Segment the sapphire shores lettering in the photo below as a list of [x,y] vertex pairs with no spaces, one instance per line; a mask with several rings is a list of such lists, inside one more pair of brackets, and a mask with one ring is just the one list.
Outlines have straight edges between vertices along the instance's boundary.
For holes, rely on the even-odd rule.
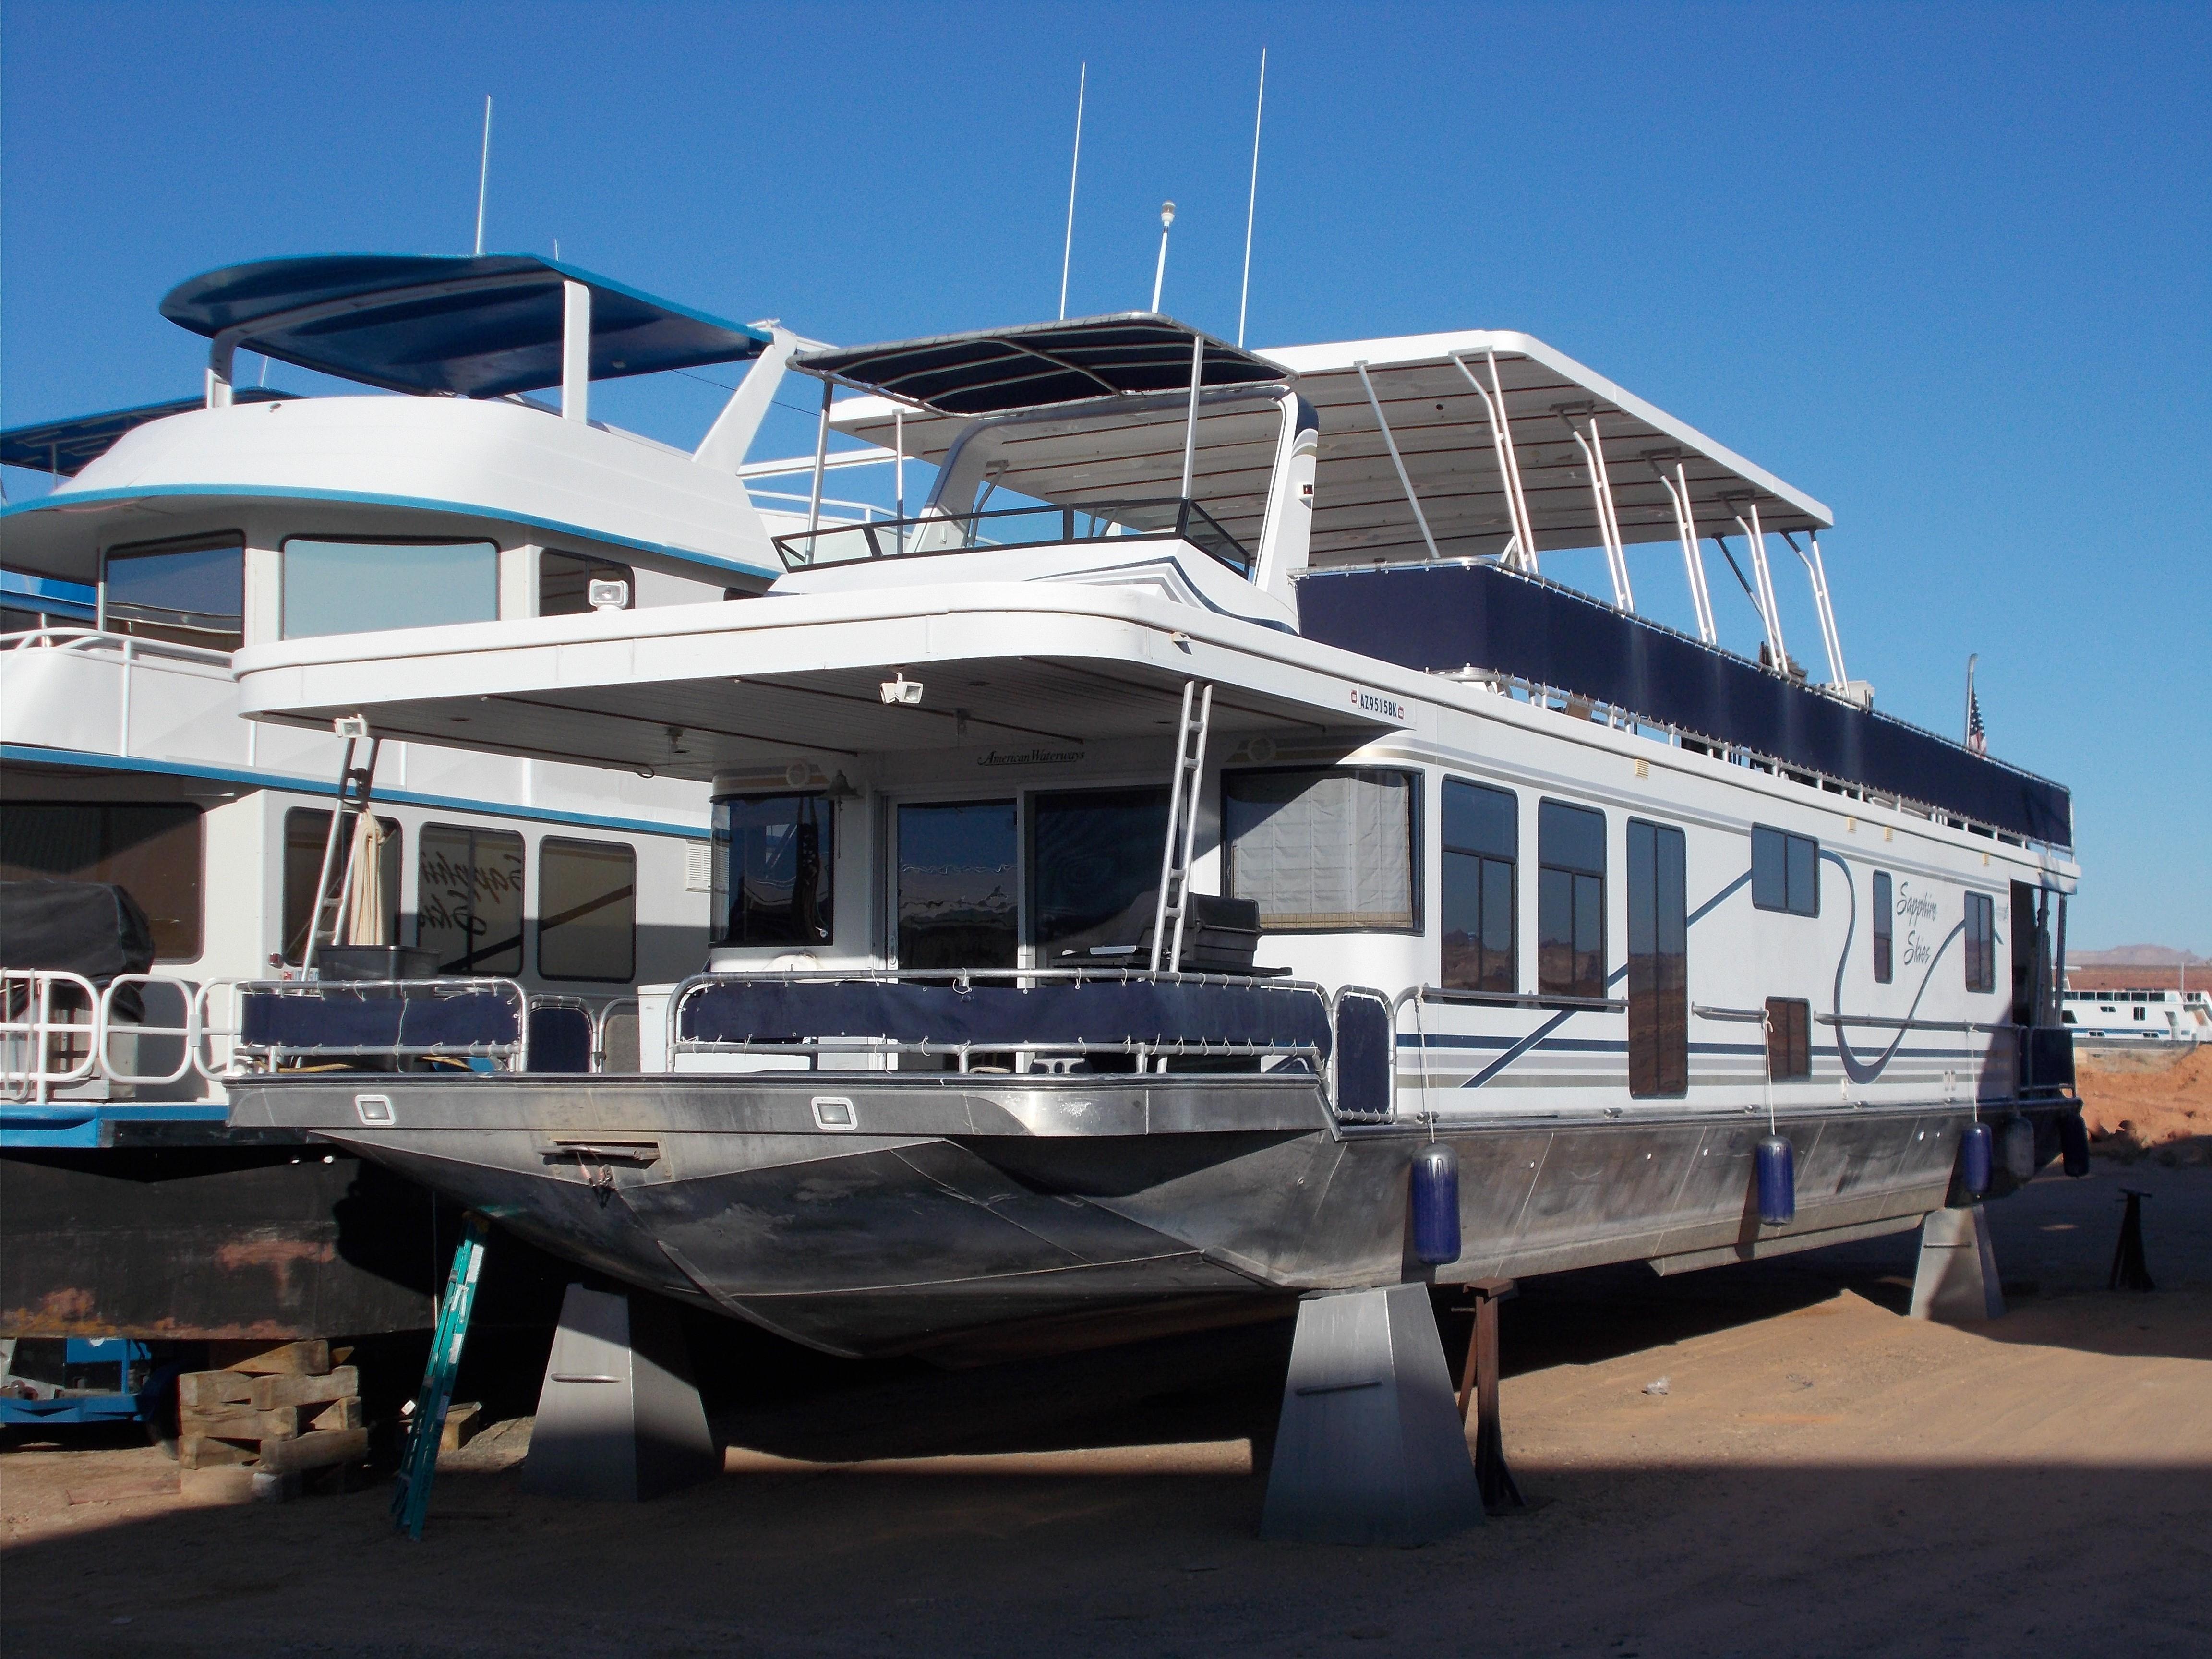
[[1908,882],[1899,880],[1897,886],[1896,910],[1902,933],[1899,947],[1903,965],[1910,966],[1932,962],[1935,947],[1934,933],[1939,911],[1938,901],[1930,895],[1915,890]]

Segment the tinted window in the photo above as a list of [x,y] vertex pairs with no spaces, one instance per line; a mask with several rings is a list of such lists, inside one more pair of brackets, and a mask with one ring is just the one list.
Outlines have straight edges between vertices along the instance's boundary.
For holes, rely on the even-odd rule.
[[1154,921],[1168,812],[1168,791],[1163,788],[1038,793],[1030,801],[1030,911],[1033,940],[1041,949],[1039,962],[1046,965],[1065,954],[1086,952],[1094,945],[1137,945]]
[[1605,996],[1607,976],[1605,935],[1605,831],[1603,813],[1547,799],[1540,804],[1538,988],[1542,994],[1594,998]]
[[737,945],[812,946],[827,943],[833,934],[834,808],[819,793],[726,798],[714,802],[712,908],[714,943]]
[[[286,963],[301,963],[310,926],[330,829],[331,812],[320,809],[290,809],[284,815],[284,848],[281,900],[282,956]],[[395,820],[378,818],[384,835],[379,862],[381,889],[387,911],[386,942],[398,942],[399,935],[402,848],[401,827]],[[348,811],[331,878],[333,889],[340,884],[360,815]]]
[[87,804],[10,800],[0,808],[0,880],[58,879],[103,883],[123,887],[146,913],[152,927],[157,958],[171,962],[197,959],[202,950],[203,823],[201,808],[185,804]]
[[538,890],[538,962],[539,975],[550,979],[578,979],[629,983],[635,973],[635,851],[629,845],[547,837],[541,842]]
[[295,537],[285,540],[282,551],[282,633],[286,639],[497,619],[498,612],[498,561],[496,546],[489,541],[438,544],[348,542]]
[[1517,846],[1517,799],[1509,792],[1447,778],[1443,784],[1443,897],[1442,983],[1446,988],[1510,994],[1516,989],[1516,874]]
[[105,616],[110,629],[224,651],[234,650],[242,643],[243,537],[229,535],[217,538],[132,545],[111,550],[105,562]]
[[1966,989],[1972,993],[1987,993],[1995,990],[1995,945],[1993,899],[1988,895],[1970,893],[1966,896],[1965,915],[1964,967]]
[[1012,968],[1018,959],[1016,804],[1006,801],[903,805],[898,809],[896,915],[898,963],[902,969]]
[[524,841],[518,833],[429,823],[421,832],[417,904],[417,945],[437,952],[439,973],[456,975],[513,975],[523,968]]
[[1893,977],[1893,939],[1894,909],[1892,878],[1887,872],[1877,872],[1872,877],[1872,958],[1875,981],[1881,983],[1891,983]]
[[1819,913],[1818,841],[1763,826],[1753,827],[1753,900],[1756,908],[1814,917]]
[[1223,776],[1223,815],[1227,894],[1257,901],[1265,932],[1416,929],[1413,775],[1394,770],[1330,769],[1232,772]]
[[1810,1050],[1810,1005],[1803,1000],[1769,998],[1765,1004],[1769,1077],[1775,1081],[1809,1079],[1811,1073]]
[[1688,1085],[1688,1020],[1685,836],[1681,830],[1631,818],[1626,831],[1630,1093],[1643,1097],[1684,1094]]

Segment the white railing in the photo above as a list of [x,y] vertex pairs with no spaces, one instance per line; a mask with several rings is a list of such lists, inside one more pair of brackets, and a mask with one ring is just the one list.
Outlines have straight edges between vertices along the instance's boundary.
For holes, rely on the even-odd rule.
[[[61,970],[0,969],[0,1097],[13,1103],[29,1100],[43,1105],[52,1098],[53,1090],[92,1080],[99,1066],[96,1036],[101,994],[85,976]],[[74,993],[58,999],[64,1005],[57,1012],[57,991]]]
[[114,754],[124,757],[131,755],[135,672],[143,662],[181,664],[221,670],[227,677],[231,661],[230,653],[95,629],[49,626],[0,635],[0,655],[18,655],[33,652],[52,652],[75,659],[109,662],[119,671]]

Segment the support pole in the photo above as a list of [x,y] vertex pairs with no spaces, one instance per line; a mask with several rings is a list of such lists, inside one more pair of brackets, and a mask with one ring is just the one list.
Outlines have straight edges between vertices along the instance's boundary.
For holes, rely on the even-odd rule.
[[1784,539],[1806,566],[1830,670],[1830,684],[1839,690],[1847,682],[1838,632],[1835,623],[1827,581],[1816,535],[1808,532],[1810,551],[1798,546],[1794,534],[1784,532]]
[[1072,251],[1073,226],[1075,210],[1085,99],[1087,88],[1087,60],[1079,70],[1078,109],[1076,114],[1074,144],[1071,167],[1070,185],[1063,252],[1063,268],[1060,295],[1059,319],[1065,321]]
[[564,297],[561,413],[565,419],[587,423],[592,322],[591,289],[582,283],[563,282]]
[[1686,576],[1701,641],[1709,647],[1717,643],[1717,635],[1694,517],[1693,505],[1683,465],[1678,459],[1673,479],[1654,461],[1654,469],[1668,495],[1674,510],[1685,562]]
[[1487,1513],[1526,1507],[1503,1453],[1499,1394],[1498,1304],[1518,1294],[1513,1279],[1475,1280],[1467,1287],[1477,1298],[1471,1310],[1474,1322],[1463,1367],[1457,1407],[1462,1425],[1467,1421],[1471,1402],[1476,1408],[1477,1429],[1474,1459],[1477,1480]]
[[902,405],[894,405],[895,516],[898,525],[894,533],[896,550],[903,554],[906,533],[905,521],[906,514],[904,496],[903,410]]
[[1193,332],[1191,372],[1179,499],[1186,502],[1190,501],[1194,478],[1195,434],[1203,371],[1204,336]]
[[1583,455],[1589,472],[1595,513],[1606,552],[1616,609],[1632,613],[1634,608],[1623,545],[1619,531],[1600,433],[1595,415],[1587,416],[1588,434],[1569,419],[1569,429]]
[[1267,51],[1263,47],[1260,68],[1258,92],[1255,102],[1255,132],[1248,198],[1248,220],[1244,253],[1237,343],[1241,349],[1244,344],[1253,235],[1256,209],[1256,185],[1262,122]]
[[827,442],[834,386],[825,378],[817,425],[817,444],[810,492],[808,528],[809,537],[808,558],[811,564],[815,552],[812,538],[818,531],[825,471]]
[[1911,1314],[1913,1318],[1952,1322],[1973,1322],[2002,1316],[2005,1311],[1998,1273],[1981,1204],[1940,1209],[1923,1218],[1921,1246],[1911,1298]]
[[1366,361],[1355,361],[1355,366],[1387,449],[1431,561],[1440,557],[1433,536],[1370,378]]
[[1451,360],[1482,400],[1490,425],[1512,527],[1512,540],[1507,550],[1508,563],[1531,574],[1539,574],[1533,525],[1527,508],[1494,353],[1486,354],[1491,384],[1486,386],[1458,354],[1452,353]]
[[1735,520],[1747,538],[1756,586],[1755,599],[1761,614],[1775,672],[1788,675],[1790,660],[1784,644],[1772,579],[1756,505],[1755,501],[1744,504],[1749,518],[1738,512]]

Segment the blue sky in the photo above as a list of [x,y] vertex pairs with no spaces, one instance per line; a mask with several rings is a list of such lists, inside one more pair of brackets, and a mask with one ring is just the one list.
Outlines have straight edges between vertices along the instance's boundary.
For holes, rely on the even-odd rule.
[[[1147,302],[1161,198],[1179,204],[1164,309],[1234,335],[1257,56],[1271,52],[1249,337],[1256,345],[1472,326],[1524,328],[1698,426],[1831,505],[1838,526],[1824,541],[1850,668],[1892,713],[1954,732],[1972,650],[1994,753],[2073,786],[2084,876],[2071,937],[2082,948],[2150,939],[2212,954],[2212,539],[2203,509],[2212,436],[2212,8],[2178,6],[870,6],[46,4],[11,0],[0,17],[0,419],[9,425],[195,391],[204,348],[155,314],[160,294],[188,274],[246,258],[337,249],[467,252],[473,230],[482,96],[496,99],[487,246],[550,252],[705,308],[845,343],[1050,317],[1056,307],[1077,64],[1091,64],[1070,311],[1127,309]],[[713,386],[667,379],[603,392],[594,412],[672,440],[696,440],[720,399]],[[1630,552],[1648,610],[1686,617],[1665,545]],[[1723,640],[1751,649],[1753,614],[1714,566]],[[1818,638],[1794,581],[1784,617],[1802,655]],[[1602,563],[1567,555],[1547,568],[1595,586]],[[793,410],[769,441],[804,448],[807,423]]]

